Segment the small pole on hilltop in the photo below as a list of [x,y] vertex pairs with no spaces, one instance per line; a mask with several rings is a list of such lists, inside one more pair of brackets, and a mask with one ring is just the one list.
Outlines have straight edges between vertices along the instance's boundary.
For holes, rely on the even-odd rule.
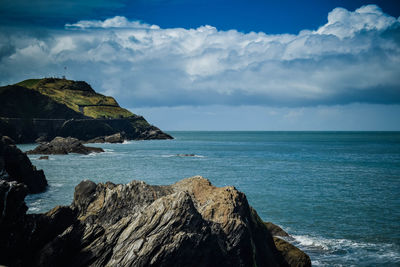
[[64,75],[62,77],[65,81],[66,78],[66,74],[67,68],[68,67],[64,66]]

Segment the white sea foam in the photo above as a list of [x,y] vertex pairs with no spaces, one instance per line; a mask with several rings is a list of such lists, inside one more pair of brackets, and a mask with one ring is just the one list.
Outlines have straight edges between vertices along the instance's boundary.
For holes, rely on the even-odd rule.
[[170,158],[168,157],[173,157],[190,158],[202,158],[206,157],[202,155],[190,154],[169,154],[167,155],[161,155],[161,157]]
[[[399,248],[395,244],[359,242],[346,239],[331,239],[320,237],[316,237],[304,235],[293,235],[294,240],[290,242],[308,252],[315,252],[325,254],[325,256],[329,258],[336,257],[346,258],[356,260],[360,258],[360,254],[363,258],[367,257],[378,258],[384,261],[387,260],[392,262],[396,261],[400,261],[400,253]],[[330,264],[325,264],[322,258],[318,260],[312,261],[313,266],[332,266],[329,260]],[[375,254],[370,252],[375,251]],[[342,266],[339,263],[337,266]]]

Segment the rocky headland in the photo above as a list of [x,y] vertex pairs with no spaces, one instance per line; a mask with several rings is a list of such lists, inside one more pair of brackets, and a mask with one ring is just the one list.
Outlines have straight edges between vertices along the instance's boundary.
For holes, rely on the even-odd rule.
[[27,207],[23,201],[28,189],[23,185],[13,182],[0,181],[0,211],[2,215],[0,223],[0,264],[15,266],[205,266],[312,266],[309,257],[303,252],[281,239],[274,239],[266,226],[248,203],[245,195],[233,187],[215,187],[207,179],[198,176],[182,180],[170,186],[152,186],[140,181],[133,181],[125,185],[107,182],[97,184],[87,180],[76,186],[73,201],[70,206],[59,206],[44,214],[26,214]]
[[124,132],[127,140],[172,139],[172,137],[149,123],[141,116],[136,115],[126,109],[120,107],[114,98],[97,93],[90,85],[82,81],[74,81],[63,79],[46,78],[42,79],[31,79],[12,85],[0,87],[0,96],[2,103],[0,107],[0,134],[9,136],[19,143],[28,143],[33,142],[39,138],[42,141],[51,141],[55,136],[72,137],[85,141],[96,138],[108,136]]
[[27,151],[26,154],[43,154],[47,155],[54,154],[63,155],[71,153],[85,154],[86,155],[92,153],[100,153],[105,151],[101,148],[84,146],[82,142],[75,138],[69,137],[65,138],[61,137],[56,137],[50,142],[43,142],[38,145],[35,149]]
[[32,193],[39,193],[45,191],[47,186],[47,181],[44,174],[43,170],[37,170],[35,166],[34,167],[26,154],[16,147],[13,140],[9,137],[0,135],[0,180],[13,181],[24,184],[27,188],[27,192]]

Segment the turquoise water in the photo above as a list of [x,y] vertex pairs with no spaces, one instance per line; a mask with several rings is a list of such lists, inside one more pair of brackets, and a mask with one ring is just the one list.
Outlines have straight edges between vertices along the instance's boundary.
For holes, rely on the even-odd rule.
[[[50,156],[50,160],[39,160],[37,155],[30,156],[34,165],[44,170],[50,186],[45,193],[28,196],[26,200],[31,212],[44,212],[57,205],[71,204],[74,187],[83,179],[90,179],[96,182],[126,183],[134,179],[143,180],[150,184],[170,184],[188,176],[202,175],[218,186],[233,185],[247,195],[250,204],[255,208],[262,219],[276,223],[286,230],[295,238],[293,243],[306,251],[310,256],[315,266],[400,266],[400,132],[171,132],[176,140],[148,141],[131,141],[124,144],[107,144],[95,145],[105,148],[107,153],[84,155]],[[197,157],[180,157],[176,154],[195,154]],[[24,151],[35,145],[19,145]]]

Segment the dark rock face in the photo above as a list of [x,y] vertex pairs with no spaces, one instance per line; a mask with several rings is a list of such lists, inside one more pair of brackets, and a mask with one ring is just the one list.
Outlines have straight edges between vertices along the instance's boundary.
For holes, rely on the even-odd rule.
[[311,261],[309,257],[309,256],[299,249],[288,242],[284,240],[277,237],[274,237],[274,242],[276,247],[280,252],[284,258],[287,263],[291,266],[302,267],[311,266]]
[[264,222],[265,225],[272,235],[272,236],[289,237],[289,234],[286,232],[280,227],[270,222]]
[[280,227],[270,222],[264,222],[264,224],[269,231],[273,237],[275,245],[278,250],[282,255],[287,263],[291,266],[303,267],[307,266],[311,266],[311,261],[308,255],[285,240],[278,237],[282,237],[288,240],[294,240],[291,236]]
[[112,135],[99,137],[92,139],[89,140],[85,143],[122,143],[126,140],[126,136],[124,132],[120,133],[117,133]]
[[18,259],[21,249],[26,249],[25,244],[25,237],[28,236],[29,228],[26,217],[27,206],[25,204],[24,199],[28,192],[27,187],[20,183],[15,182],[8,182],[4,180],[0,180],[0,217],[1,215],[0,224],[0,252],[1,257],[0,264],[9,265],[14,262],[15,263],[14,259]]
[[27,151],[27,154],[64,154],[73,153],[86,154],[104,152],[102,148],[91,147],[87,147],[82,144],[82,142],[75,138],[69,137],[65,138],[61,137],[55,137],[51,142],[47,143],[43,143],[41,144],[33,150]]
[[[0,264],[40,266],[311,266],[301,265],[304,253],[298,255],[299,261],[292,255],[289,262],[283,253],[275,247],[274,241],[270,233],[255,211],[249,206],[245,195],[232,187],[219,188],[212,186],[208,180],[198,176],[183,180],[170,186],[151,186],[139,181],[133,181],[126,185],[116,185],[112,183],[96,184],[90,181],[82,181],[75,189],[74,200],[70,207],[57,207],[46,214],[32,215],[24,215],[26,207],[21,209],[18,217],[26,222],[11,231],[22,231],[22,236],[28,240],[21,244],[16,244],[12,247],[17,253],[11,257],[0,255]],[[3,192],[9,189],[0,185],[0,202],[3,202]],[[10,247],[4,244],[4,249],[10,251]],[[9,236],[1,236],[0,242]],[[16,200],[21,203],[22,196]]]
[[96,138],[113,135],[117,133],[125,132],[125,136],[127,140],[141,140],[164,139],[173,139],[173,137],[163,132],[158,128],[148,124],[146,120],[140,116],[133,116],[129,118],[113,119],[90,119],[86,118],[74,119],[46,119],[24,118],[2,118],[0,113],[0,134],[6,135],[11,137],[18,143],[28,143],[37,141],[39,143],[51,140],[57,136],[66,137],[70,136],[85,141]]
[[39,193],[45,191],[47,185],[47,181],[43,172],[43,170],[36,170],[36,167],[32,165],[27,155],[15,146],[10,138],[0,136],[0,178],[9,181],[17,181],[18,183],[22,183],[26,185],[28,189],[29,193]]
[[28,192],[27,187],[21,183],[13,182],[8,182],[0,179],[0,265],[13,266],[35,266],[34,261],[36,255],[43,246],[55,238],[74,222],[75,218],[75,212],[69,207],[57,207],[50,211],[44,214],[26,214],[27,208],[24,199]]

